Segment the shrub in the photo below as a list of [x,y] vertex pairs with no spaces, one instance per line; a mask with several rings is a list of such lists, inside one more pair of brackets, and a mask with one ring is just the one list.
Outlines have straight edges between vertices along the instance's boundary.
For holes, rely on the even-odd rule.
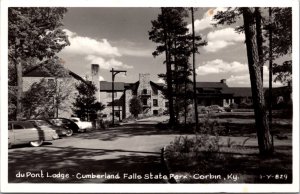
[[237,109],[238,108],[238,104],[234,103],[232,103],[228,106],[232,109]]
[[223,109],[227,112],[232,112],[232,108],[228,107],[226,107]]
[[247,109],[252,109],[253,108],[253,104],[251,103],[247,103],[243,102],[239,104],[238,107],[238,108]]
[[184,155],[188,153],[192,156],[199,156],[203,154],[207,154],[214,153],[219,151],[219,137],[217,136],[210,136],[206,134],[202,134],[200,135],[196,135],[192,137],[187,136],[183,136],[175,137],[174,141],[172,141],[168,147],[168,154],[170,154],[174,156],[185,157]]
[[122,120],[123,123],[127,123],[129,121],[135,121],[136,119],[133,115],[129,115],[128,117]]
[[136,97],[134,97],[130,100],[129,109],[131,114],[135,116],[133,117],[138,117],[138,116],[142,111],[142,104],[140,99]]

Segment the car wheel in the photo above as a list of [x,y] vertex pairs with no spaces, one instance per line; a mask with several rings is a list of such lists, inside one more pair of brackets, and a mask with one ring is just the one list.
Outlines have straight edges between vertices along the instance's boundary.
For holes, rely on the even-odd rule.
[[69,129],[67,129],[66,137],[67,136],[68,137],[72,136],[73,132],[73,130]]
[[44,141],[42,140],[37,140],[39,141],[34,141],[30,142],[30,145],[34,147],[38,147],[42,145]]

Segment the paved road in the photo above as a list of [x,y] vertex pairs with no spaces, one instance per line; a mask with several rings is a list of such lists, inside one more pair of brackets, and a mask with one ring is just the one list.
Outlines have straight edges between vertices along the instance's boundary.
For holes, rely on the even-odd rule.
[[[40,183],[50,182],[85,183],[90,182],[94,183],[103,182],[134,183],[164,183],[167,181],[162,178],[154,179],[156,174],[158,176],[164,174],[165,170],[160,163],[160,149],[174,139],[177,134],[171,134],[167,132],[159,132],[154,126],[157,122],[147,119],[134,123],[126,124],[116,128],[103,131],[93,131],[85,133],[77,134],[71,137],[61,139],[47,143],[41,147],[35,148],[24,146],[20,146],[9,150],[9,182],[42,182]],[[26,177],[16,177],[22,175]]]
[[[102,183],[100,182],[110,183],[114,182],[121,183],[166,183],[165,178],[158,175],[165,175],[165,169],[160,162],[160,154],[161,148],[173,141],[175,137],[179,135],[173,131],[163,130],[159,130],[154,126],[158,121],[162,121],[162,118],[149,118],[134,122],[125,124],[116,128],[99,131],[91,131],[86,133],[76,134],[74,136],[57,140],[52,142],[46,142],[42,147],[34,148],[27,146],[20,146],[9,150],[9,182],[31,182],[46,183],[50,182],[59,183]],[[257,140],[254,136],[246,142],[247,137],[228,137],[224,136],[220,138],[220,144],[227,145],[229,139],[237,145],[257,146]],[[274,139],[276,146],[287,147],[291,147],[291,137],[289,136],[288,140],[280,140]],[[25,177],[17,177],[23,175]],[[99,177],[92,177],[93,175]]]

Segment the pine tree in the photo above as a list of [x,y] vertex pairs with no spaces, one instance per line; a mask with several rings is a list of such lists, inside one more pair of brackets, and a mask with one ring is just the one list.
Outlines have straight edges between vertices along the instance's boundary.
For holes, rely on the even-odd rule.
[[97,115],[98,111],[102,111],[105,107],[101,102],[97,102],[95,95],[96,89],[95,85],[91,83],[89,83],[81,82],[80,84],[76,85],[76,88],[78,92],[78,96],[76,98],[74,103],[73,104],[73,111],[75,115],[83,120],[91,120],[91,118],[95,118]]
[[139,115],[142,111],[142,104],[140,99],[136,97],[134,97],[130,100],[129,109],[131,114],[136,118],[138,117],[138,113]]
[[262,37],[257,32],[259,25],[256,23],[258,20],[255,21],[257,9],[255,13],[255,8],[246,8],[228,8],[228,10],[224,12],[218,12],[214,18],[218,20],[218,24],[231,24],[235,23],[237,19],[241,16],[243,17],[243,26],[238,27],[236,31],[244,31],[245,35],[245,39],[247,54],[248,63],[250,78],[252,94],[253,103],[255,116],[255,124],[257,132],[258,141],[259,149],[261,155],[268,155],[272,153],[274,148],[273,147],[272,140],[267,119],[263,87],[262,73],[261,69],[262,65],[261,62],[261,58],[259,55],[261,47],[260,38]]
[[[152,20],[152,29],[149,33],[149,39],[158,44],[157,49],[153,52],[153,56],[155,57],[163,53],[165,53],[166,74],[159,74],[159,76],[165,80],[167,84],[167,90],[165,93],[165,95],[169,101],[170,125],[173,125],[178,122],[179,112],[182,110],[178,107],[181,107],[179,102],[187,96],[182,95],[182,92],[186,93],[186,87],[189,85],[186,83],[190,82],[189,77],[191,74],[191,70],[189,62],[189,58],[193,52],[192,47],[192,35],[188,33],[187,22],[183,20],[188,16],[187,9],[183,8],[161,8],[161,14],[159,14],[157,20]],[[206,42],[202,40],[201,36],[195,36],[195,42],[196,48],[202,46],[206,44]],[[183,103],[186,107],[188,105]]]

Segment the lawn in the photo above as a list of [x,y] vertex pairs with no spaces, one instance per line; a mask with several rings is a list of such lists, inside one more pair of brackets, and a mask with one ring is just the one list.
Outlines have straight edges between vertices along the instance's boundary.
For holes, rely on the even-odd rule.
[[[275,151],[273,155],[269,157],[260,157],[257,142],[254,116],[253,112],[227,112],[225,113],[218,113],[206,115],[199,115],[200,125],[206,130],[206,134],[209,138],[200,141],[201,146],[199,150],[199,141],[191,140],[197,136],[191,134],[185,136],[179,141],[175,140],[165,148],[165,158],[171,174],[177,175],[177,182],[182,183],[284,183],[292,183],[292,119],[288,117],[280,112],[276,112],[273,120],[272,131]],[[214,138],[217,137],[217,142]],[[213,138],[213,141],[208,139]]]
[[[273,156],[268,158],[263,158],[259,156],[257,146],[253,145],[254,141],[248,143],[244,146],[238,143],[232,144],[229,148],[225,141],[218,152],[205,152],[200,153],[190,152],[183,153],[169,152],[170,148],[166,146],[165,157],[172,174],[181,175],[185,175],[186,178],[177,179],[177,182],[182,183],[292,183],[292,149],[291,144],[282,140],[275,140],[275,152]],[[219,175],[221,178],[209,177],[204,175]],[[238,179],[229,178],[234,174]]]

